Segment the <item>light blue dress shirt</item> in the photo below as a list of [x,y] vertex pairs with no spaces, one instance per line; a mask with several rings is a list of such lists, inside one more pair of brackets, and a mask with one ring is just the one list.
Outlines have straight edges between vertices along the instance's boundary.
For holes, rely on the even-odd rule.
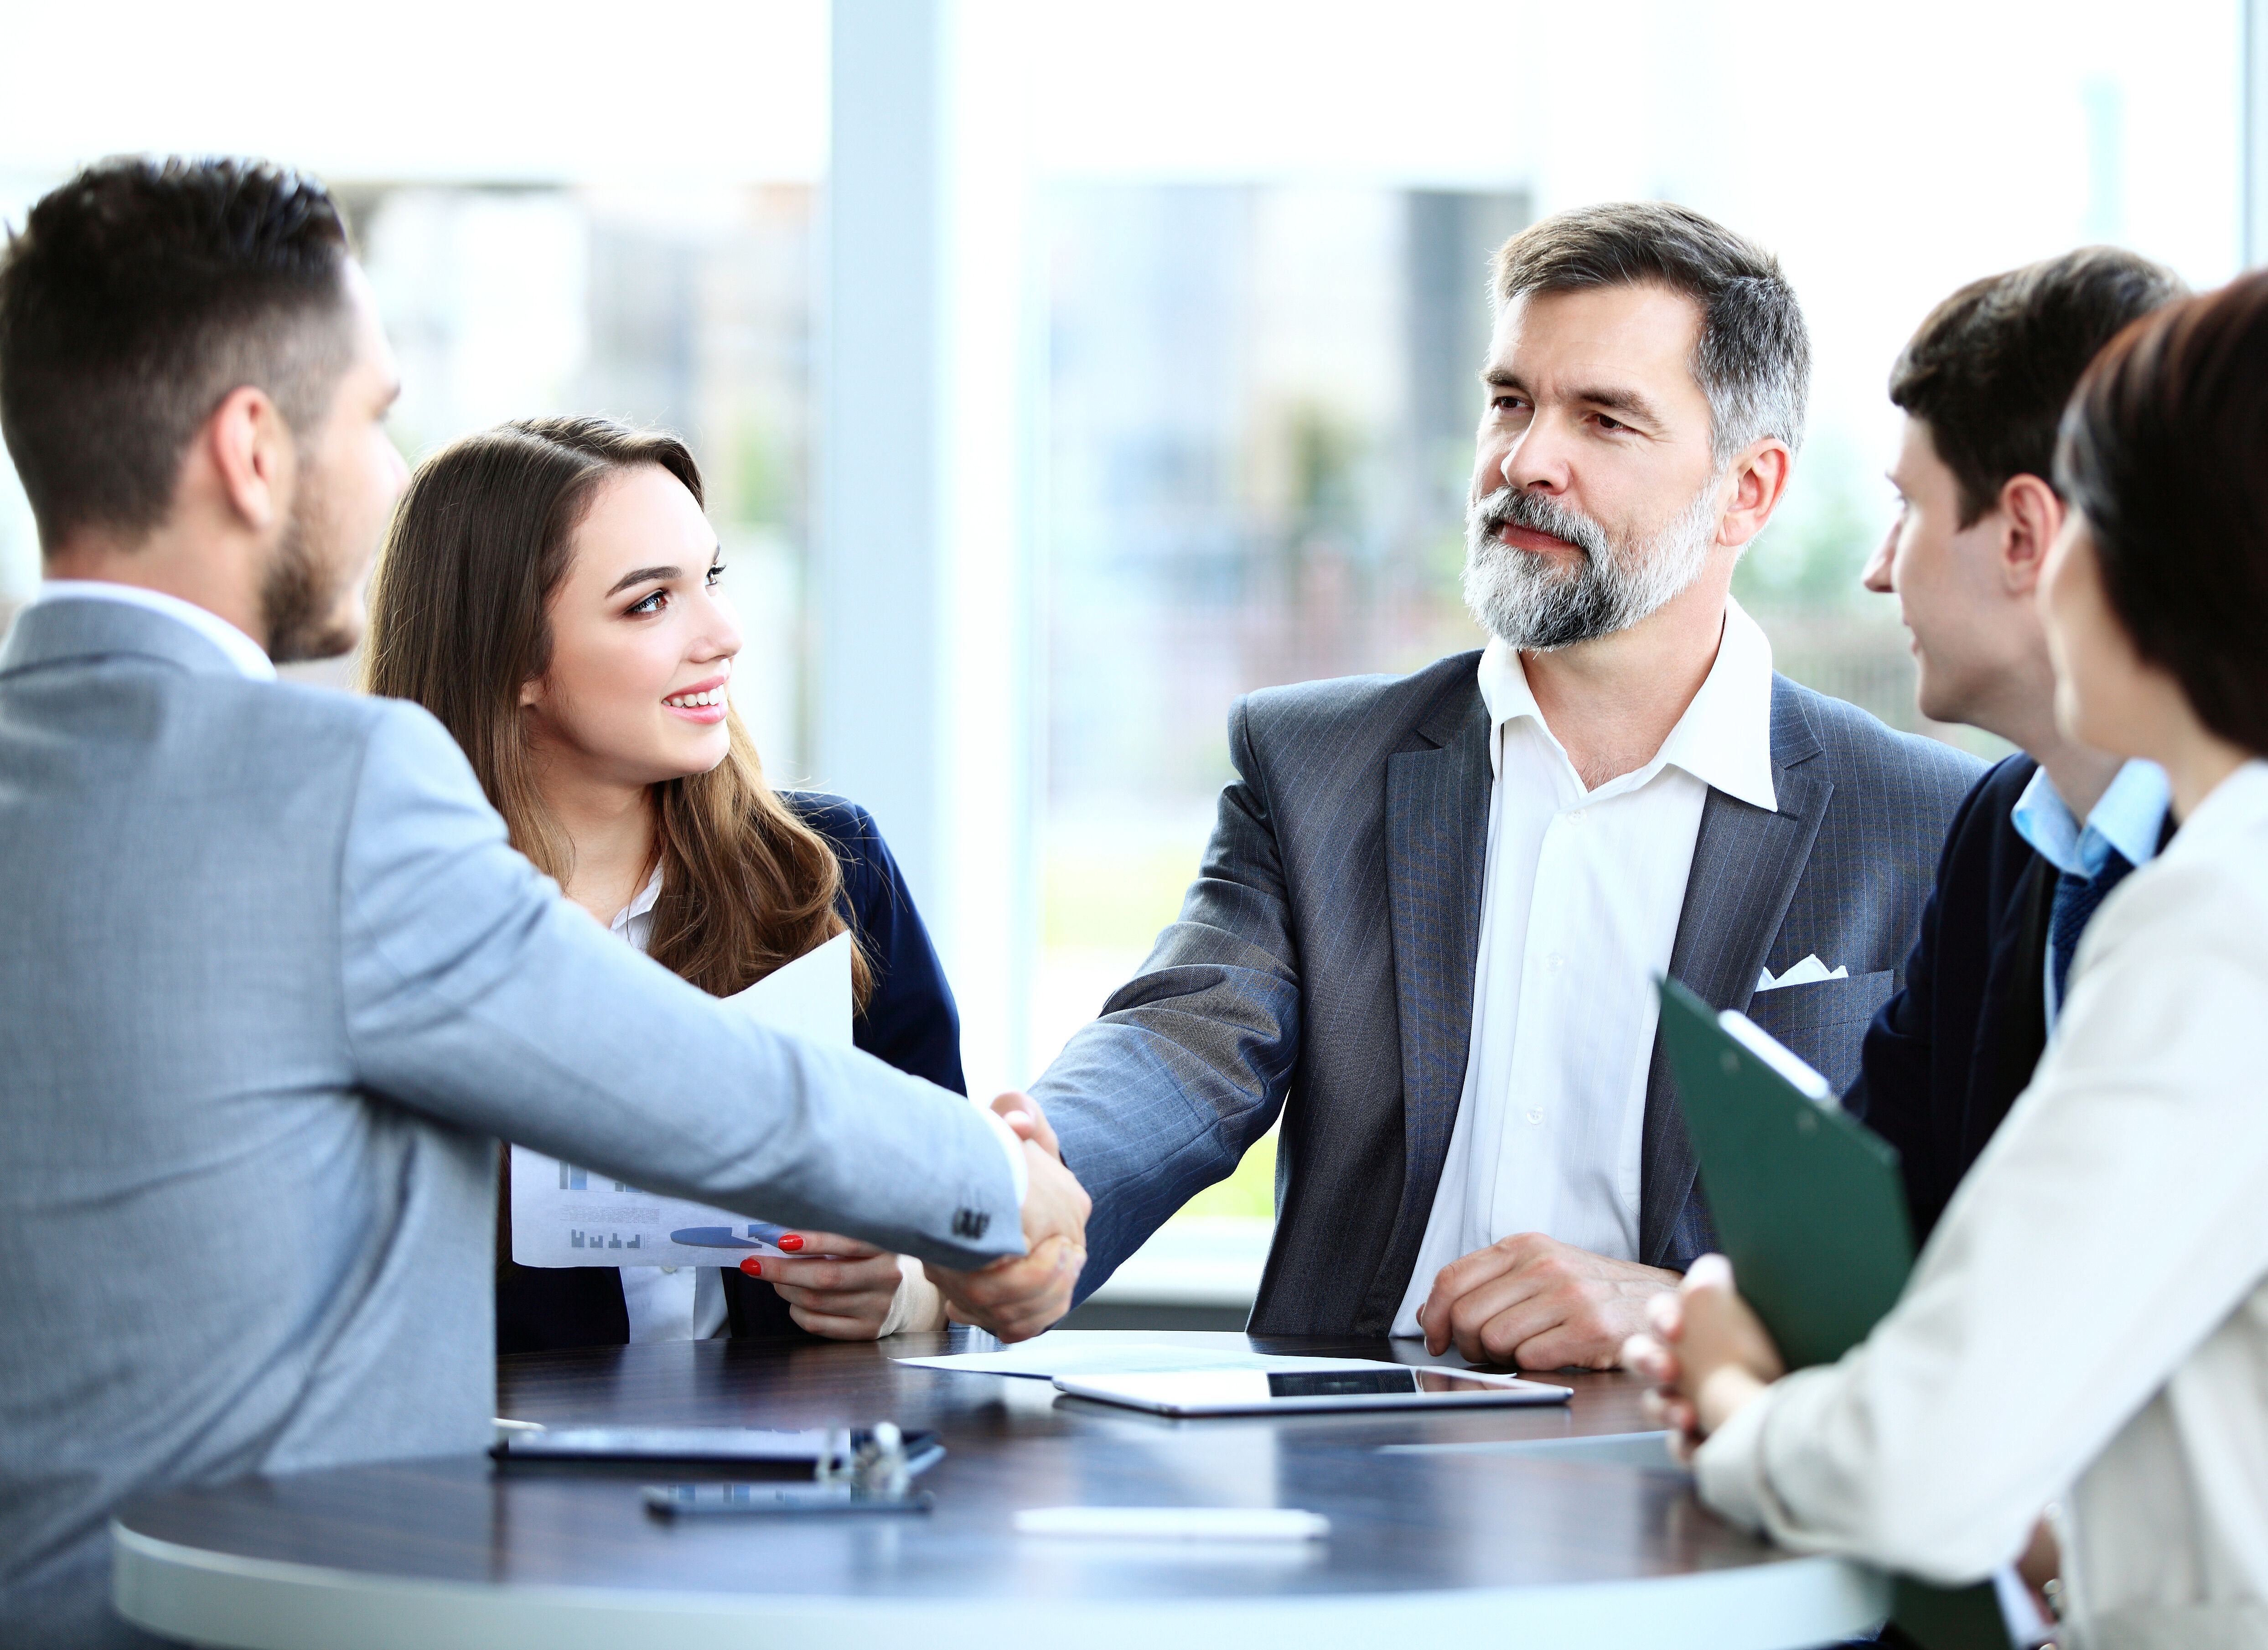
[[[2154,762],[2134,758],[2124,765],[2081,826],[2052,784],[2044,768],[2036,770],[2012,812],[2012,822],[2018,832],[2057,872],[2093,880],[2102,870],[2113,847],[2138,869],[2155,858],[2169,799],[2169,786],[2162,770]],[[2049,1030],[2052,1031],[2058,1009],[2051,955],[2046,961],[2045,1005]]]

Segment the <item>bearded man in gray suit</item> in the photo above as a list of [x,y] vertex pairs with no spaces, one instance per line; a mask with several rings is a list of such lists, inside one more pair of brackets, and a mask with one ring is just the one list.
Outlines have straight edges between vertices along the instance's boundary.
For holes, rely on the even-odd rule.
[[993,1116],[864,1055],[770,1033],[608,935],[511,849],[461,751],[422,709],[276,681],[273,662],[343,652],[363,628],[361,586],[403,468],[383,429],[395,370],[337,210],[313,180],[248,162],[120,162],[92,168],[39,203],[0,261],[0,424],[38,521],[48,581],[0,645],[0,1642],[49,1647],[140,1639],[104,1607],[109,1511],[136,1488],[483,1447],[490,1434],[497,1137],[662,1191],[861,1237],[923,1258],[964,1315],[1018,1337],[1060,1315],[1077,1273],[1086,1198],[1065,1171]]
[[1466,598],[1491,643],[1417,673],[1268,689],[1238,702],[1228,720],[1234,768],[1199,878],[1145,964],[1035,1085],[1064,1153],[1096,1200],[1082,1290],[1090,1291],[1196,1190],[1224,1176],[1280,1115],[1276,1233],[1250,1331],[1417,1335],[1481,1362],[1610,1367],[1646,1305],[1714,1241],[1657,1031],[1653,975],[1666,970],[1719,1007],[1741,1008],[1844,1088],[1871,1016],[1899,983],[1947,826],[1980,765],[1774,674],[1767,640],[1729,595],[1734,565],[1781,501],[1803,430],[1809,349],[1800,310],[1774,258],[1696,212],[1647,203],[1565,212],[1513,237],[1494,260],[1494,325],[1469,519]]

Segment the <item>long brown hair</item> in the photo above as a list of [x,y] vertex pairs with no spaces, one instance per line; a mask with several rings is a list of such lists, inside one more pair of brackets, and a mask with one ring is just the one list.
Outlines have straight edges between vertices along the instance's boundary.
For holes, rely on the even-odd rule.
[[[607,478],[630,468],[658,465],[703,502],[703,488],[693,455],[677,437],[594,416],[517,421],[458,440],[419,466],[394,515],[372,588],[364,682],[371,693],[412,700],[430,710],[458,740],[517,849],[564,886],[572,873],[572,848],[535,783],[519,693],[549,665],[549,605],[571,565],[573,536]],[[829,843],[785,806],[765,781],[755,747],[727,700],[728,754],[718,768],[652,786],[662,890],[654,908],[652,956],[715,995],[734,993],[843,930],[841,867]],[[873,976],[853,939],[854,1002],[863,1009]]]

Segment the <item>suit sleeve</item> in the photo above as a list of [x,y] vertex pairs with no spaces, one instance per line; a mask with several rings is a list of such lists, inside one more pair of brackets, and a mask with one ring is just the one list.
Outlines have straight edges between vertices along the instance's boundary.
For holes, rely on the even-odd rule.
[[994,1130],[964,1101],[855,1051],[826,1048],[767,1030],[609,936],[512,849],[457,746],[428,714],[408,705],[387,707],[370,736],[342,849],[339,906],[347,1033],[364,1087],[469,1131],[510,1139],[650,1188],[780,1221],[835,1230],[960,1269],[1022,1250],[1018,1191]]
[[1230,751],[1239,777],[1224,790],[1205,858],[1175,923],[1162,932],[1139,973],[1108,998],[1099,1019],[1077,1032],[1033,1089],[1062,1140],[1065,1161],[1094,1198],[1081,1295],[1090,1293],[1197,1191],[1226,1177],[1279,1115],[1299,1050],[1300,986],[1281,859],[1250,735],[1248,703],[1240,700],[1230,714]]

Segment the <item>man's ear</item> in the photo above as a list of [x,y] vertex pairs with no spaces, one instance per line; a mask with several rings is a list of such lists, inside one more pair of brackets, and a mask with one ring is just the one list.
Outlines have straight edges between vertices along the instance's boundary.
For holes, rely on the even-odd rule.
[[247,527],[263,534],[281,520],[287,509],[294,470],[295,450],[288,427],[272,400],[262,390],[247,386],[231,391],[206,423],[204,442],[223,498]]
[[2029,598],[2037,586],[2048,551],[2063,527],[2066,506],[2045,480],[2028,473],[2020,473],[2005,482],[1998,499],[2001,524],[1999,567],[2005,590],[2012,596]]
[[1719,524],[1719,542],[1736,547],[1749,544],[1762,532],[1784,494],[1792,471],[1793,455],[1784,442],[1767,437],[1735,460],[1731,468],[1731,488]]

